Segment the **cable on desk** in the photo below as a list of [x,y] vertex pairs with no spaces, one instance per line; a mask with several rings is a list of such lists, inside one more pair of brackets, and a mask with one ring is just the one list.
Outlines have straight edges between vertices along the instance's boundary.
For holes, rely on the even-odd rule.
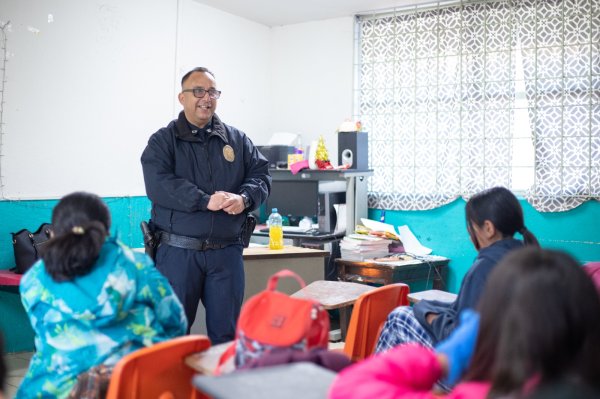
[[417,260],[419,260],[425,263],[429,266],[427,279],[426,280],[426,289],[433,289],[433,286],[435,278],[434,276],[431,280],[431,288],[428,288],[428,286],[432,269],[442,283],[443,289],[446,289],[447,284],[440,272],[440,271],[427,257],[410,253],[404,253],[410,256]]

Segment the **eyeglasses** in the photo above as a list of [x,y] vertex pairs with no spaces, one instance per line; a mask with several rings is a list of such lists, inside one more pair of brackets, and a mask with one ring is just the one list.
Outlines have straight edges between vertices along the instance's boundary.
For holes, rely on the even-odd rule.
[[195,97],[200,99],[204,97],[207,92],[211,99],[218,99],[222,92],[213,88],[207,90],[201,87],[196,87],[198,88],[188,89],[182,90],[182,92],[192,92],[194,96]]

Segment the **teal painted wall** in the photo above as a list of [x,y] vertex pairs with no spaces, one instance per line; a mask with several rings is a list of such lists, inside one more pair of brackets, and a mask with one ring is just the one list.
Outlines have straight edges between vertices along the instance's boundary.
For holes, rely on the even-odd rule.
[[[428,211],[386,211],[386,222],[395,225],[407,224],[422,243],[433,249],[434,253],[451,258],[448,282],[448,291],[457,292],[463,276],[470,266],[476,254],[466,231],[464,216],[465,201],[460,199],[448,205]],[[531,231],[536,235],[544,247],[565,250],[581,261],[600,260],[600,201],[589,201],[571,211],[560,213],[539,213],[526,202],[522,200],[526,224]],[[42,222],[50,221],[52,208],[57,203],[53,200],[40,201],[0,201],[0,212],[2,223],[0,227],[0,270],[14,267],[14,262],[10,232],[15,232],[22,228],[36,229]],[[0,290],[0,329],[6,338],[6,351],[11,352],[33,350],[33,333],[16,291]],[[145,197],[124,197],[120,198],[104,198],[111,211],[113,220],[112,233],[116,232],[125,243],[133,247],[139,247],[143,245],[139,224],[143,220],[148,218],[150,213],[150,201]],[[371,219],[379,220],[380,211],[372,209],[368,211]],[[425,287],[410,286],[414,291]]]
[[[394,225],[408,225],[422,244],[433,249],[433,254],[445,256],[451,259],[447,287],[450,292],[457,292],[464,275],[476,257],[476,252],[467,233],[464,213],[465,201],[460,199],[442,207],[426,211],[386,211],[385,222]],[[564,250],[572,255],[581,262],[600,260],[600,201],[589,201],[570,211],[558,213],[540,213],[524,200],[519,200],[524,210],[525,223],[529,230],[535,234],[543,247]],[[369,209],[370,219],[379,220],[381,210]]]
[[[11,237],[10,233],[25,228],[35,230],[41,223],[50,221],[52,210],[57,200],[40,200],[38,201],[0,201],[0,255],[0,269],[8,269],[14,267],[14,260]],[[33,349],[33,333],[16,289],[0,289],[0,328],[5,338],[5,348],[7,352],[29,351]],[[123,242],[132,247],[140,247],[144,245],[139,225],[142,220],[150,218],[150,201],[145,197],[127,197],[111,198],[103,198],[109,207],[112,217],[112,224],[111,233],[118,235]]]

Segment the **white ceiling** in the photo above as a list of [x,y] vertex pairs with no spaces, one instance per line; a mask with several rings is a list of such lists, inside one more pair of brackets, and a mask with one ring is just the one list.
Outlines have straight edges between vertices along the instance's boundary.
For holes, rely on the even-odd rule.
[[195,0],[198,2],[223,11],[272,27],[340,17],[346,17],[369,11],[389,9],[396,7],[435,2],[431,0]]

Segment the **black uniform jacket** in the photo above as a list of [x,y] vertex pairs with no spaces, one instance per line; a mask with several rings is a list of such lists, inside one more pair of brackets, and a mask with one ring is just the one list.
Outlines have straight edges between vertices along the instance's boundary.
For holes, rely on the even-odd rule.
[[213,115],[212,122],[203,129],[198,129],[188,123],[182,111],[178,118],[151,136],[141,158],[147,195],[152,202],[152,221],[159,229],[175,234],[198,238],[209,242],[226,244],[240,242],[241,229],[245,219],[245,214],[231,215],[221,211],[210,211],[206,208],[211,195],[217,191],[225,191],[240,194],[244,191],[251,200],[251,210],[256,208],[268,197],[271,186],[271,177],[268,170],[268,161],[255,147],[246,134],[231,126],[222,123],[217,115]]

